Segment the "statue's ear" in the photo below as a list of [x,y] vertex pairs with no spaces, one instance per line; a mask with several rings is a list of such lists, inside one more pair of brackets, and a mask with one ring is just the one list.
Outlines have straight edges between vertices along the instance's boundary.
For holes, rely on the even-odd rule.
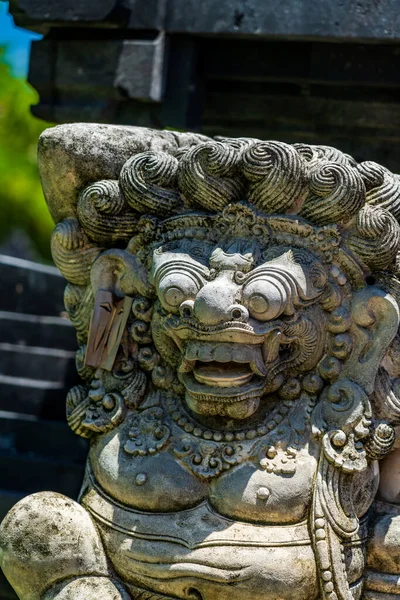
[[353,344],[351,356],[345,364],[342,375],[360,385],[368,394],[372,393],[378,369],[387,350],[397,333],[400,321],[399,307],[393,296],[376,286],[372,285],[362,289],[354,296],[351,308],[352,318],[352,325],[350,331],[352,336]]
[[86,365],[111,371],[113,367],[117,353],[133,301],[133,296],[138,293],[147,297],[152,296],[152,289],[149,283],[146,270],[136,257],[123,250],[116,249],[103,252],[93,264],[91,271],[91,282],[95,298],[94,306],[89,333],[85,361]]
[[120,296],[132,296],[138,294],[147,297],[152,297],[154,294],[153,288],[150,283],[147,270],[137,257],[124,250],[116,249],[111,249],[102,253],[94,262],[91,269],[91,284],[95,295],[98,289],[107,289]]

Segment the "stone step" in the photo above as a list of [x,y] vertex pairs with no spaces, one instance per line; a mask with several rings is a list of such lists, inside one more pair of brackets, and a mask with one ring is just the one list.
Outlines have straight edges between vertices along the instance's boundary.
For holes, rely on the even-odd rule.
[[59,316],[64,313],[63,294],[66,283],[64,279],[55,267],[51,267],[12,257],[0,255],[0,267],[1,271],[0,286],[1,310],[6,311],[51,316]]
[[0,451],[4,453],[32,456],[46,458],[54,458],[60,461],[74,462],[82,466],[85,462],[88,450],[88,442],[71,431],[65,420],[61,421],[52,421],[40,419],[36,417],[4,411],[0,411]]
[[38,380],[22,377],[16,377],[0,374],[0,384],[1,388],[0,401],[0,410],[36,416],[52,420],[60,420],[65,419],[65,401],[67,390],[63,383],[49,380]]
[[63,317],[28,314],[0,310],[0,328],[1,334],[0,341],[5,343],[50,348],[61,348],[72,351],[76,350],[78,345],[76,339],[75,331],[72,325],[68,319]]
[[36,380],[45,379],[50,376],[52,381],[63,383],[71,379],[71,376],[75,376],[76,369],[75,362],[75,352],[58,349],[27,346],[16,344],[11,344],[0,341],[0,367],[2,374],[9,376],[29,378]]
[[0,471],[2,475],[1,489],[18,494],[26,495],[41,491],[49,490],[64,494],[74,499],[77,498],[82,483],[84,472],[84,465],[71,462],[59,461],[56,456],[52,459],[48,458],[40,458],[26,454],[22,455],[13,455],[8,452],[0,451]]

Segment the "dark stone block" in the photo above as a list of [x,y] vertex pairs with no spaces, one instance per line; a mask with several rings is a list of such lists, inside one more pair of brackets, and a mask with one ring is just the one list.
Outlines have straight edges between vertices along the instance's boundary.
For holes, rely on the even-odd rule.
[[79,21],[100,21],[106,18],[113,9],[116,4],[117,0],[22,0],[18,0],[17,5],[19,9],[26,13],[27,17],[41,21],[70,21],[74,22]]
[[167,0],[122,0],[122,5],[129,10],[129,17],[128,26],[136,30],[145,29],[155,29],[159,30],[164,29],[165,20],[167,5]]
[[49,378],[54,382],[58,382],[64,385],[64,382],[71,379],[76,371],[75,360],[75,353],[70,351],[55,349],[10,344],[0,341],[0,371],[2,375],[17,377],[21,376],[35,380],[43,380]]
[[125,40],[123,43],[117,66],[114,85],[124,94],[130,98],[145,101],[149,101],[160,102],[163,94],[165,53],[164,49],[165,43],[165,35],[161,34],[154,40]]
[[5,311],[42,315],[60,316],[64,311],[63,298],[63,291],[65,287],[65,281],[57,269],[28,261],[0,255],[0,310]]
[[123,123],[134,122],[138,125],[159,128],[173,126],[179,129],[198,128],[200,121],[199,111],[193,111],[193,107],[202,104],[196,71],[196,44],[190,40],[180,38],[166,41],[163,33],[155,39],[46,39],[32,44],[31,62],[29,81],[40,93],[40,104],[32,108],[36,116],[57,122],[88,121]]
[[33,346],[45,348],[62,348],[68,351],[76,351],[78,347],[75,331],[70,321],[65,318],[59,317],[50,317],[43,315],[28,315],[20,313],[14,313],[0,310],[0,342],[24,346]]
[[400,51],[397,45],[375,45],[342,43],[342,44],[283,41],[247,40],[239,40],[215,38],[207,40],[202,46],[202,62],[204,70],[204,76],[208,79],[223,81],[228,80],[283,82],[311,83],[318,82],[328,84],[355,86],[380,86],[400,88],[399,68]]
[[347,0],[340,2],[304,0],[293,2],[293,0],[277,0],[270,2],[231,0],[173,0],[166,15],[166,31],[179,32],[246,35],[314,38],[369,39],[395,40],[400,38],[400,14],[397,0],[382,0],[378,2],[371,0],[365,0],[358,2]]
[[397,0],[364,0],[357,2],[346,0],[340,2],[303,0],[299,1],[285,0],[262,2],[258,0],[219,0],[172,0],[167,4],[165,0],[82,0],[78,2],[71,0],[14,0],[12,10],[19,18],[19,23],[23,24],[24,19],[31,25],[36,21],[39,28],[43,22],[75,23],[80,22],[85,23],[107,21],[111,24],[138,30],[164,30],[170,33],[219,34],[241,36],[247,35],[280,37],[284,38],[378,40],[393,41],[400,38],[400,14]]

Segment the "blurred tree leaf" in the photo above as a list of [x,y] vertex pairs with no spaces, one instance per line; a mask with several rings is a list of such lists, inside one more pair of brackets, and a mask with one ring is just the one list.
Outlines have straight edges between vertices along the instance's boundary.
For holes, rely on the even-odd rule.
[[0,47],[0,242],[8,238],[13,229],[23,229],[31,239],[38,253],[45,259],[50,260],[49,239],[54,225],[48,212],[41,188],[36,158],[38,137],[44,129],[52,125],[31,116],[30,105],[37,103],[37,94],[23,79],[14,77],[11,73],[9,66],[1,60],[5,49]]

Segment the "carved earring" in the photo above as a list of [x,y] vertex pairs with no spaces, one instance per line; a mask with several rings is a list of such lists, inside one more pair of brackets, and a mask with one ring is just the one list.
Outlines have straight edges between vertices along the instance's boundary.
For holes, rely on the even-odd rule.
[[85,366],[99,367],[108,371],[112,370],[121,340],[127,321],[132,304],[134,298],[127,296],[122,297],[114,295],[110,290],[98,289],[95,298],[94,309],[92,315],[89,332],[85,361]]

